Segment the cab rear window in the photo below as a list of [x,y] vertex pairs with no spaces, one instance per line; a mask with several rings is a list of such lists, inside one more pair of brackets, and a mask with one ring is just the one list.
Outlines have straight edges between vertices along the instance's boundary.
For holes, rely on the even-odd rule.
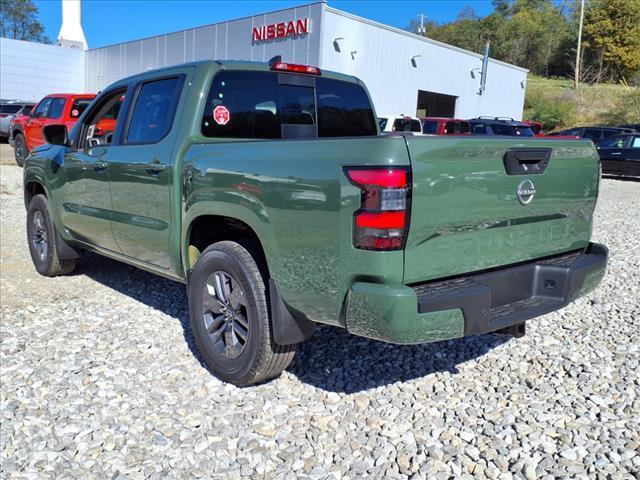
[[214,78],[210,89],[202,119],[201,130],[203,135],[208,137],[262,139],[359,136],[377,135],[376,121],[367,94],[359,84],[318,77],[304,85],[281,84],[278,80],[278,73],[267,72],[226,71],[217,74]]

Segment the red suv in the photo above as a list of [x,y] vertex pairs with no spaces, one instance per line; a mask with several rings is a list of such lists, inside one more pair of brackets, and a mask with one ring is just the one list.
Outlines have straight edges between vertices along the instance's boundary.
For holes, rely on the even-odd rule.
[[468,135],[470,131],[469,124],[466,120],[457,119],[442,117],[422,117],[420,118],[422,125],[422,133],[436,135]]
[[[97,95],[91,94],[50,94],[43,98],[32,110],[29,116],[23,116],[15,119],[11,126],[10,141],[14,148],[14,153],[17,164],[22,166],[24,160],[32,149],[45,143],[42,131],[43,127],[50,124],[64,124],[70,130],[80,116]],[[105,134],[113,130],[117,113],[115,107],[112,114],[102,120],[98,126]]]

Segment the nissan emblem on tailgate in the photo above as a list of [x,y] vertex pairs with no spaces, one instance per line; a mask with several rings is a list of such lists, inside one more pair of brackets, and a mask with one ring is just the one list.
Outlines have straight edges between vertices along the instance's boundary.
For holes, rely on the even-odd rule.
[[535,195],[536,191],[535,187],[532,181],[527,179],[519,183],[516,192],[519,201],[522,205],[526,205],[530,203],[533,199]]

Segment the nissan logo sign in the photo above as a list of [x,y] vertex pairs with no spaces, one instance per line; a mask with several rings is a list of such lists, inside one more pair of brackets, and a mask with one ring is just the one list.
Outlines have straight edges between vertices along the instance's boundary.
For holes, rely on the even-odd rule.
[[521,181],[516,190],[516,194],[519,201],[522,205],[526,205],[530,203],[533,199],[535,195],[536,191],[535,187],[532,181],[528,179]]

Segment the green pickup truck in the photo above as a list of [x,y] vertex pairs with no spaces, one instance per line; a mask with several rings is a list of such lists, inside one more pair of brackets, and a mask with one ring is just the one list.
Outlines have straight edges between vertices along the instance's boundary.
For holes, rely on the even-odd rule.
[[[90,250],[186,284],[191,324],[196,343],[210,369],[223,380],[247,386],[277,376],[292,360],[297,344],[312,336],[317,322],[346,328],[350,333],[397,344],[423,343],[496,331],[522,335],[526,320],[561,308],[598,285],[606,270],[607,248],[589,241],[599,185],[599,156],[590,141],[382,135],[366,88],[357,78],[275,60],[270,63],[204,61],[147,72],[116,82],[100,93],[69,133],[62,124],[45,127],[46,145],[34,149],[24,165],[24,190],[29,248],[36,270],[47,277],[70,273],[83,250]],[[98,131],[97,124],[120,103],[114,131]]]

